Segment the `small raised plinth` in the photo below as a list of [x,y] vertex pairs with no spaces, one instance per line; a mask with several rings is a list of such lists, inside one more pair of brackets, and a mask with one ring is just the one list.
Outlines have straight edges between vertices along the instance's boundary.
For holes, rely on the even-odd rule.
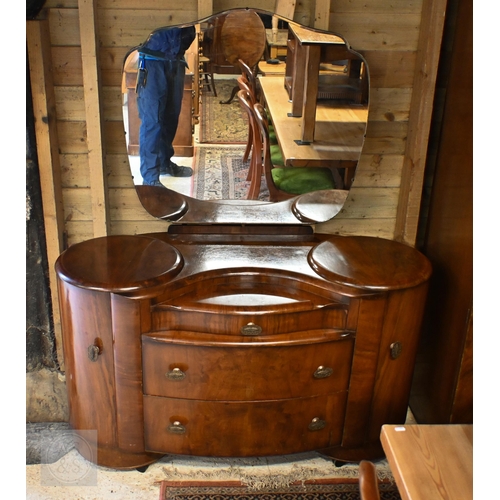
[[98,238],[75,244],[62,253],[56,263],[56,271],[61,279],[75,286],[92,290],[116,293],[132,297],[145,297],[165,284],[180,272],[184,263],[182,256],[173,246],[161,240],[151,237],[132,235],[117,235]]
[[431,264],[425,256],[412,247],[395,241],[371,237],[354,236],[350,237],[340,236],[335,236],[321,243],[311,250],[308,260],[312,268],[320,275],[325,278],[341,285],[377,291],[404,289],[414,287],[429,279],[431,272]]

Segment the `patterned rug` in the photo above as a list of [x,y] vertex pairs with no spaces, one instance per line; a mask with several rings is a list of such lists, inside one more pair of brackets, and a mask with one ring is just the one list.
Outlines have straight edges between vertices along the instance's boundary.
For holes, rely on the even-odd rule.
[[[274,489],[253,489],[237,481],[217,482],[173,481],[161,481],[160,500],[285,500],[360,500],[358,481],[354,479],[348,479],[330,478],[304,482],[299,482]],[[402,500],[395,485],[390,483],[380,483],[379,488],[381,500]]]
[[[216,146],[212,147],[197,147],[194,163],[193,192],[192,196],[197,199],[204,200],[219,200],[223,199],[238,200],[246,199],[250,183],[246,180],[250,163],[242,161],[245,148],[241,146],[231,147]],[[263,177],[259,200],[269,201],[269,193]]]
[[202,93],[200,129],[199,136],[200,143],[215,144],[246,144],[248,137],[248,121],[242,110],[237,97],[229,104],[220,104],[220,101],[227,101],[231,95],[233,88],[238,85],[236,79],[230,79],[226,80],[216,80],[217,98],[210,92]]

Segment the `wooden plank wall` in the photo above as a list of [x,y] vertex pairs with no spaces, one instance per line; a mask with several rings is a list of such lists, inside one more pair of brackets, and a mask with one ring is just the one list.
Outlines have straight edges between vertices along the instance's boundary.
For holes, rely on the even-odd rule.
[[[131,234],[166,230],[167,224],[148,215],[137,198],[128,167],[121,109],[121,66],[126,52],[143,41],[153,28],[191,21],[198,18],[198,12],[218,12],[233,7],[255,7],[274,12],[275,0],[185,0],[181,3],[171,0],[47,0],[39,20],[27,22],[30,33],[30,23],[47,23],[50,48],[50,66],[54,88],[56,129],[58,139],[60,176],[64,226],[68,245],[104,234]],[[328,0],[305,0],[296,4],[294,19],[306,25],[324,27],[327,16],[329,29],[344,35],[353,48],[363,54],[370,68],[371,86],[369,120],[364,148],[354,184],[344,209],[334,220],[318,226],[317,230],[330,233],[370,235],[405,241],[411,244],[415,242],[427,141],[446,0],[330,0],[328,17]],[[99,63],[98,73],[84,75],[82,59],[89,60],[93,55]],[[94,187],[100,176],[105,187],[101,197]],[[91,53],[93,43],[99,48],[97,55]],[[96,217],[96,208],[102,211],[102,218]],[[94,129],[97,121],[100,133]]]

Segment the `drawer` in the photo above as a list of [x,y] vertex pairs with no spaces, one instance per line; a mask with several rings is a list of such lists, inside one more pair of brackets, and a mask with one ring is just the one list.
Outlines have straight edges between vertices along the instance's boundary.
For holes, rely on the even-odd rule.
[[252,313],[247,306],[244,311],[240,311],[235,308],[230,312],[224,312],[219,309],[202,311],[198,310],[184,310],[163,306],[159,308],[155,308],[152,313],[152,330],[181,330],[204,333],[231,335],[272,335],[323,329],[346,329],[347,312],[344,306],[327,307],[302,311],[294,311],[284,307],[275,307],[274,311],[269,308],[256,308]]
[[350,337],[326,342],[319,338],[302,338],[300,343],[287,345],[277,342],[265,342],[258,345],[225,342],[213,343],[207,342],[210,335],[191,335],[192,342],[183,344],[178,338],[153,338],[143,335],[143,392],[148,395],[219,401],[244,401],[282,399],[321,395],[347,390],[350,373],[354,339]]
[[243,402],[212,402],[144,396],[145,434],[145,446],[147,451],[163,453],[184,454],[202,456],[228,456],[235,457],[277,455],[314,450],[340,444],[341,440],[347,393],[343,392],[327,396],[284,400],[247,403]]

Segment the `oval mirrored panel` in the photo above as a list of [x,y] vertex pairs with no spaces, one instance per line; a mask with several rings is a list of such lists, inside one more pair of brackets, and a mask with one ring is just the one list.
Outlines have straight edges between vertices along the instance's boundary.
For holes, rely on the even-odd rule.
[[366,131],[369,97],[369,75],[366,62],[340,35],[311,29],[264,11],[248,9],[233,9],[190,24],[155,29],[143,44],[130,50],[124,62],[122,83],[124,120],[130,167],[138,195],[143,205],[152,215],[172,221],[214,223],[314,223],[329,220],[341,210],[354,178]]

